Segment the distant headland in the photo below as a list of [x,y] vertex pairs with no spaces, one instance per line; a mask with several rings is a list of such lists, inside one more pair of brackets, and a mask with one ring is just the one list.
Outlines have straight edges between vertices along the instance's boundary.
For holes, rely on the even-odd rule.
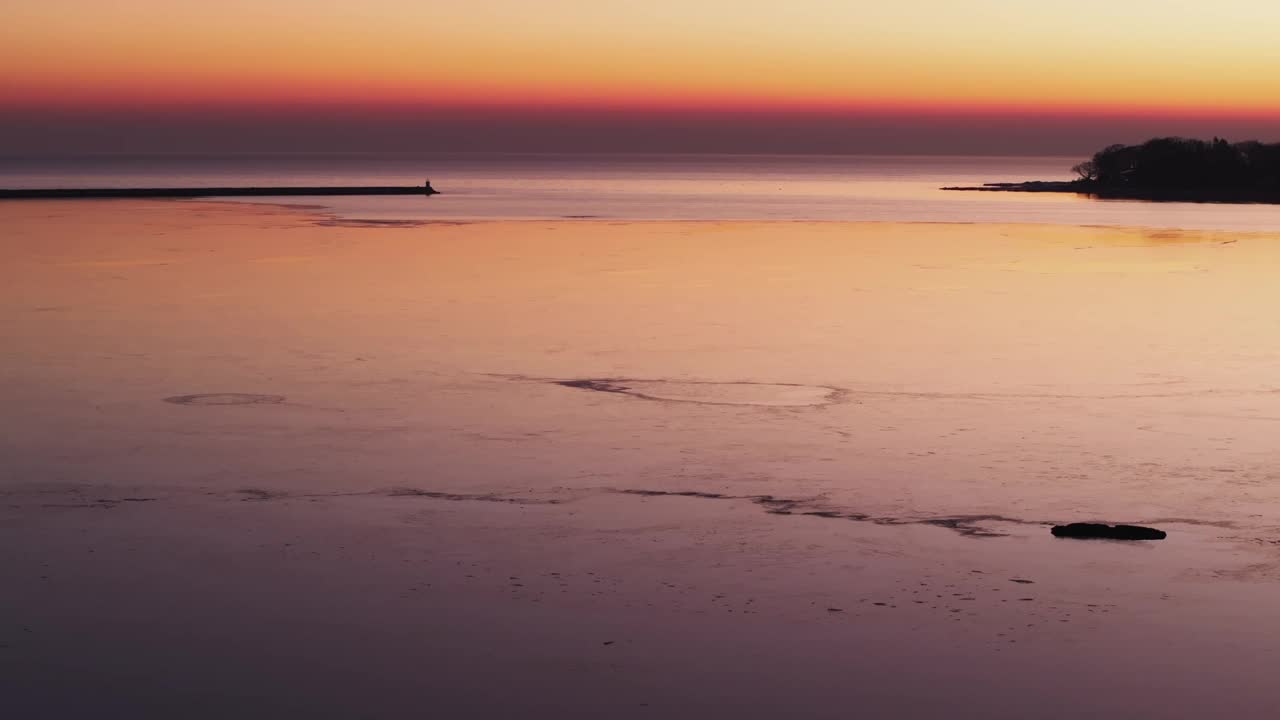
[[1280,144],[1251,141],[1232,143],[1218,137],[1209,141],[1176,137],[1154,138],[1138,145],[1112,145],[1094,154],[1091,159],[1073,166],[1072,171],[1079,177],[1070,181],[1036,181],[987,183],[977,186],[941,188],[947,190],[1002,192],[1059,192],[1083,194],[1106,199],[1133,199],[1159,201],[1242,203],[1280,203]]
[[187,188],[104,188],[0,189],[0,199],[102,199],[125,198],[198,198],[223,197],[332,196],[373,195],[433,195],[439,193],[431,185],[429,180],[422,185],[414,186],[340,186],[318,187],[312,186],[290,187],[209,187]]

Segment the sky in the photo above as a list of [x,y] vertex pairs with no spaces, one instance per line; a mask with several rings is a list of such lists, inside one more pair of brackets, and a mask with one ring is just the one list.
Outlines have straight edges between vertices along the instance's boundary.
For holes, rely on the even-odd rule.
[[1280,4],[1270,0],[1217,0],[1211,4],[1162,0],[894,0],[886,3],[851,0],[237,0],[8,0],[0,33],[0,151],[388,150],[826,152],[1070,153],[1158,134],[1195,134],[1280,140]]

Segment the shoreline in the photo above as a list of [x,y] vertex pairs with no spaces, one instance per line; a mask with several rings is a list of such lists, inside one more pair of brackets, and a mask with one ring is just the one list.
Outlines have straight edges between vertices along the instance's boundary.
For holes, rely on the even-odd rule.
[[1042,193],[1068,193],[1109,200],[1136,200],[1154,202],[1173,202],[1243,204],[1280,204],[1280,191],[1271,192],[1254,190],[1226,189],[1220,190],[1206,189],[1109,188],[1078,181],[1037,181],[984,183],[978,186],[947,186],[939,189],[946,191]]

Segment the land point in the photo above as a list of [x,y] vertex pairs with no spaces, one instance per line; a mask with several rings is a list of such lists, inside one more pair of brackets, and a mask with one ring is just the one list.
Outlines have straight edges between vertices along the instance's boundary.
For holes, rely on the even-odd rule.
[[1128,199],[1176,202],[1247,203],[1280,203],[1280,143],[1267,144],[1256,141],[1230,143],[1220,138],[1209,141],[1171,137],[1150,139],[1138,146],[1112,145],[1094,154],[1092,158],[1073,167],[1078,179],[1066,181],[993,182],[974,186],[943,187],[943,190],[1002,192],[1048,192],[1081,194],[1103,199]]
[[100,199],[123,198],[198,198],[223,197],[325,196],[429,195],[440,194],[431,185],[429,180],[422,185],[414,186],[347,186],[253,187],[140,188],[104,188],[0,189],[0,199]]

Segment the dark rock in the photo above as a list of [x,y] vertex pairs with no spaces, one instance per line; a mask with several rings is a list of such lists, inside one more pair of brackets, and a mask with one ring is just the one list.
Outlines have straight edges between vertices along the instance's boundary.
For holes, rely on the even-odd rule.
[[1157,529],[1147,527],[1130,525],[1110,525],[1095,523],[1071,523],[1066,525],[1059,525],[1052,528],[1052,534],[1057,537],[1084,539],[1143,540],[1160,540],[1167,538],[1167,533]]

